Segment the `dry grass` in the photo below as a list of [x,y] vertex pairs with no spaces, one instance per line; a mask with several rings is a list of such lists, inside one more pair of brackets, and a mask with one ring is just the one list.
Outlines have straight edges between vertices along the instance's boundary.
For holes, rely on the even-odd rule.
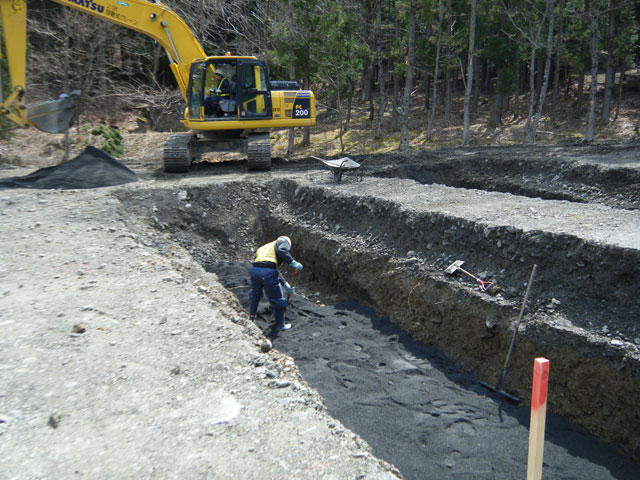
[[[353,108],[350,129],[343,133],[343,151],[339,139],[338,119],[322,115],[324,119],[311,128],[311,145],[302,145],[302,129],[297,129],[293,160],[313,155],[324,158],[346,155],[361,155],[399,151],[400,132],[391,130],[391,115],[388,107],[385,114],[383,136],[375,138],[376,122],[369,120],[368,106],[360,105]],[[47,166],[60,163],[64,152],[64,135],[51,135],[32,129],[18,129],[9,142],[0,141],[0,166],[8,167]],[[471,118],[471,145],[503,145],[523,143],[528,97],[511,98],[503,116],[503,125],[490,129],[488,119],[493,101],[492,97],[483,97]],[[438,112],[430,142],[425,138],[429,113],[423,109],[424,100],[417,94],[412,100],[413,105],[410,117],[410,148],[418,150],[459,146],[462,136],[463,112],[463,97],[454,100],[450,125],[444,125],[442,115]],[[125,148],[123,158],[161,166],[163,145],[172,133],[141,130],[134,114],[123,114],[118,122]],[[541,119],[535,144],[573,143],[583,136],[586,123],[586,111],[578,110],[572,101],[563,98],[558,110],[560,114],[555,125],[551,125],[547,115]],[[640,139],[638,132],[634,129],[637,122],[640,97],[636,88],[630,88],[624,99],[616,122],[596,129],[596,142],[623,142]],[[84,125],[71,127],[70,133],[72,159],[88,145],[100,147],[101,139],[86,133],[86,126],[93,124],[88,120]],[[271,132],[273,157],[287,157],[288,129]]]
[[[312,130],[311,146],[303,146],[301,133],[297,135],[294,158],[314,155],[327,158],[348,154],[356,155],[399,151],[400,132],[391,130],[391,116],[388,110],[385,115],[383,138],[375,138],[376,124],[363,109],[356,109],[352,118],[351,128],[343,134],[344,151],[341,151],[337,121],[319,122]],[[528,97],[524,95],[518,98],[512,98],[509,106],[503,114],[503,124],[495,128],[488,127],[493,98],[485,98],[480,107],[471,114],[470,145],[504,145],[524,143],[524,132]],[[449,126],[443,124],[443,118],[436,116],[432,138],[429,142],[426,137],[427,122],[430,114],[421,107],[424,103],[422,97],[413,98],[413,105],[410,117],[410,148],[418,150],[460,146],[463,132],[463,98],[457,98],[452,107],[453,114]],[[542,117],[537,131],[536,144],[574,143],[583,137],[586,125],[586,112],[578,110],[572,102],[564,99],[558,109],[559,115],[555,124],[551,124],[548,114]],[[640,103],[640,96],[629,95],[624,99],[616,121],[607,126],[596,128],[596,142],[615,142],[640,141],[640,134],[634,129],[638,119],[638,109],[634,106]],[[286,155],[288,133],[284,131],[271,135],[280,157]]]

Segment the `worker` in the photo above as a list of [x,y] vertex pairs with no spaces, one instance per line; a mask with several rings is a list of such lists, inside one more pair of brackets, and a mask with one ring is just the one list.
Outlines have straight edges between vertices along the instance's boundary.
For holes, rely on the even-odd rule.
[[209,95],[205,101],[205,115],[222,115],[223,113],[219,106],[220,99],[221,100],[230,98],[230,85],[228,80],[224,78],[224,73],[220,70],[215,70],[215,77],[214,86],[209,90]]
[[283,263],[287,263],[297,270],[301,270],[303,266],[293,258],[290,252],[291,244],[290,238],[286,236],[280,236],[274,241],[266,244],[258,248],[250,272],[250,290],[249,294],[250,300],[249,314],[251,319],[255,321],[259,302],[262,297],[264,290],[271,304],[275,317],[275,330],[280,331],[291,329],[291,324],[285,322],[285,311],[288,304],[283,293],[283,289],[291,295],[295,290],[282,277],[278,269]]

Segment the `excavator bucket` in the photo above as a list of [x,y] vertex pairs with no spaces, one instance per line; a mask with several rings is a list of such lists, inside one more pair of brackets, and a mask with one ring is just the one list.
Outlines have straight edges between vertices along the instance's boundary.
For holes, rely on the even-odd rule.
[[69,125],[75,112],[80,94],[80,91],[74,90],[69,95],[61,94],[59,99],[27,105],[26,110],[27,121],[42,131],[50,133],[62,133]]

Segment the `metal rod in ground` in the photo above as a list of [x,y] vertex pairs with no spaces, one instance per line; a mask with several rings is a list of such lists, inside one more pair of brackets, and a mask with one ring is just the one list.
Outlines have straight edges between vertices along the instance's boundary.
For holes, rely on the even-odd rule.
[[[290,285],[293,289],[294,286],[296,277],[299,271],[300,270],[296,270],[293,275],[292,281],[291,281]],[[290,304],[291,295],[292,294],[288,293],[286,299],[287,304]]]
[[523,313],[526,305],[529,294],[537,268],[537,264],[534,264],[532,269],[523,300],[513,334],[510,345],[503,367],[499,380],[495,387],[485,382],[480,382],[481,385],[495,392],[499,393],[510,400],[516,403],[519,403],[519,398],[500,389],[501,386],[506,376],[507,370],[511,355],[513,351],[518,330],[523,317]]

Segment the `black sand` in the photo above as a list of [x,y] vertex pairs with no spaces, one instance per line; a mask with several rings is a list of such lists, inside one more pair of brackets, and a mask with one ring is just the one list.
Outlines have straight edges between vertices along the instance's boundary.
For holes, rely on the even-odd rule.
[[13,177],[0,180],[0,189],[15,188],[54,189],[87,189],[119,185],[138,181],[137,175],[131,170],[107,154],[92,146],[88,146],[83,152],[75,158],[51,167],[45,167],[25,176]]
[[[335,305],[319,306],[299,296],[294,296],[285,316],[294,328],[278,335],[272,330],[273,320],[268,302],[264,298],[260,306],[257,324],[273,342],[275,348],[292,356],[306,379],[325,399],[329,412],[346,426],[361,435],[372,447],[375,455],[394,464],[407,479],[521,479],[526,477],[529,413],[528,407],[518,407],[480,386],[473,374],[462,371],[435,348],[414,343],[409,336],[385,319],[377,318],[373,312],[353,301]],[[543,479],[635,479],[640,477],[640,466],[621,454],[615,446],[605,444],[573,428],[562,418],[548,413],[545,442]],[[207,266],[207,270],[216,272],[224,285],[232,287],[245,307],[248,303],[248,265],[223,263]]]

